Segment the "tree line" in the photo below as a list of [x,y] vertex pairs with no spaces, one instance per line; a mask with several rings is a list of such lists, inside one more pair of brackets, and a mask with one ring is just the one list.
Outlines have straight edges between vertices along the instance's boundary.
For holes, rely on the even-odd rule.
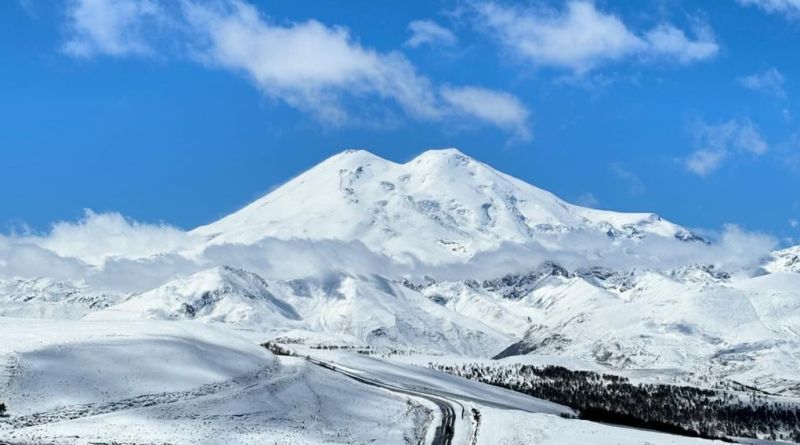
[[644,383],[633,383],[624,377],[587,371],[575,371],[559,366],[540,367],[521,364],[495,365],[477,364],[445,365],[430,363],[430,367],[448,373],[516,391],[571,407],[579,412],[580,418],[697,437],[720,439],[742,437],[800,442],[800,405],[775,399],[755,391],[740,392],[675,385]]

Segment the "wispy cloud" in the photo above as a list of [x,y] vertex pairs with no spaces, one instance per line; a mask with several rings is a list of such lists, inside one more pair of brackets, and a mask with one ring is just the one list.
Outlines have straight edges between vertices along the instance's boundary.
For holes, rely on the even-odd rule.
[[[62,47],[65,53],[76,57],[153,55],[160,47],[179,48],[177,56],[197,61],[207,67],[230,70],[249,80],[265,95],[311,115],[323,124],[335,126],[374,121],[376,116],[362,112],[364,103],[381,104],[390,114],[398,110],[412,119],[446,124],[455,119],[493,125],[525,139],[530,135],[527,119],[530,113],[520,100],[508,93],[472,86],[442,87],[433,82],[399,51],[380,51],[360,43],[347,28],[327,25],[313,19],[302,22],[280,24],[262,15],[256,7],[242,0],[222,0],[210,3],[188,0],[172,3],[160,0],[72,0],[67,9],[67,40]],[[419,33],[417,43],[434,38],[448,40],[447,35],[432,22],[420,22],[414,27]],[[471,99],[484,99],[496,114],[480,110]]]
[[718,169],[723,160],[727,155],[727,151],[723,150],[711,150],[701,149],[692,153],[686,158],[685,163],[687,170],[699,176],[707,176]]
[[123,292],[134,292],[148,290],[178,276],[221,265],[245,268],[272,279],[321,278],[343,273],[370,275],[376,273],[390,278],[427,275],[442,279],[493,278],[514,271],[530,270],[531,265],[547,260],[554,261],[570,269],[600,265],[623,270],[634,268],[668,269],[689,264],[715,264],[730,271],[755,267],[776,245],[776,239],[763,234],[746,232],[735,226],[726,226],[722,232],[711,237],[715,244],[681,242],[671,237],[651,236],[641,240],[621,239],[611,242],[604,232],[591,229],[541,235],[537,240],[519,244],[506,244],[495,250],[480,253],[465,263],[458,259],[455,263],[430,264],[413,260],[396,262],[356,241],[292,239],[286,240],[267,238],[249,245],[233,244],[206,246],[204,240],[167,225],[135,222],[118,214],[89,214],[82,221],[57,223],[50,233],[34,236],[0,236],[0,277],[47,278],[79,280],[93,286]]
[[581,206],[593,208],[598,206],[600,202],[593,193],[587,193],[582,194],[575,199],[575,203]]
[[38,17],[38,13],[33,0],[18,0],[19,5],[26,14],[30,17],[34,19]]
[[170,253],[190,248],[196,240],[180,229],[164,224],[145,224],[124,217],[118,213],[96,213],[87,209],[83,218],[75,222],[59,222],[54,224],[50,232],[45,236],[26,236],[26,241],[48,250],[62,257],[72,257],[93,265],[99,265],[113,257],[138,258],[145,258],[152,255]]
[[89,57],[97,55],[123,56],[134,55],[149,55],[154,53],[154,49],[147,40],[146,33],[159,25],[165,14],[160,5],[154,1],[146,0],[71,0],[67,7],[67,29],[68,37],[62,48],[65,53],[78,57]]
[[475,87],[444,87],[441,93],[444,101],[452,107],[457,112],[463,113],[489,123],[513,133],[517,137],[523,140],[528,140],[532,137],[529,127],[530,112],[517,98],[507,93]]
[[760,92],[780,98],[786,98],[786,93],[784,86],[785,79],[783,75],[778,69],[773,67],[763,71],[739,78],[738,80],[741,85],[751,90]]
[[430,81],[419,74],[414,66],[399,53],[383,53],[363,46],[354,40],[346,28],[329,27],[315,20],[283,26],[274,25],[262,18],[256,8],[248,4],[237,2],[225,7],[213,8],[196,2],[186,6],[188,21],[202,43],[194,49],[198,59],[210,65],[229,69],[243,74],[256,84],[265,95],[283,100],[296,108],[312,113],[321,121],[336,125],[346,122],[350,116],[343,103],[343,97],[376,96],[388,99],[399,105],[410,116],[422,119],[440,119],[442,111],[437,105],[435,91]]
[[768,152],[769,146],[757,128],[750,120],[733,120],[717,125],[712,125],[702,122],[696,123],[693,127],[693,135],[696,141],[697,149],[688,156],[683,162],[687,170],[699,176],[707,176],[719,169],[724,161],[732,157],[747,154],[754,156],[760,156]]
[[456,44],[458,40],[454,33],[448,29],[440,25],[432,20],[427,19],[423,20],[416,20],[409,23],[408,28],[411,33],[411,37],[406,41],[405,45],[414,48],[424,45],[437,46],[437,45],[446,46],[451,46]]
[[642,180],[634,173],[624,167],[621,163],[616,162],[610,164],[610,168],[615,175],[628,183],[630,194],[635,196],[644,195],[646,188]]
[[737,0],[738,3],[744,6],[755,6],[769,13],[774,13],[781,14],[790,19],[796,19],[800,17],[800,0]]
[[490,2],[477,4],[475,8],[478,16],[475,21],[478,27],[496,38],[499,43],[518,58],[538,66],[550,66],[569,69],[577,73],[584,73],[606,63],[632,58],[668,60],[680,63],[689,63],[712,58],[718,53],[719,47],[711,30],[706,26],[697,26],[694,38],[669,23],[663,23],[643,33],[634,31],[616,15],[599,10],[593,2],[572,0],[567,3],[563,10],[555,10],[541,7],[527,9]]

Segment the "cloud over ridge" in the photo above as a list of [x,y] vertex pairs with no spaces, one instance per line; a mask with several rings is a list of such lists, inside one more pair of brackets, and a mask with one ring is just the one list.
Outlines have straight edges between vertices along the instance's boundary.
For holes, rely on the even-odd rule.
[[288,280],[311,277],[325,278],[343,273],[368,276],[376,274],[392,279],[407,277],[419,279],[427,275],[440,279],[491,279],[510,273],[527,271],[546,261],[554,261],[571,270],[599,266],[621,269],[667,270],[693,264],[713,264],[728,271],[753,270],[777,246],[776,240],[768,235],[746,231],[735,225],[728,225],[712,236],[717,240],[710,245],[661,237],[611,240],[600,232],[581,230],[564,233],[544,234],[526,243],[506,244],[494,250],[481,252],[472,258],[434,265],[415,259],[395,261],[358,241],[265,238],[252,244],[206,245],[205,239],[166,224],[149,224],[135,221],[116,213],[100,214],[88,211],[80,221],[55,223],[47,234],[0,236],[0,278],[27,278],[48,277],[53,279],[72,280],[119,292],[138,292],[148,290],[175,278],[213,267],[225,265],[247,269],[270,279]]

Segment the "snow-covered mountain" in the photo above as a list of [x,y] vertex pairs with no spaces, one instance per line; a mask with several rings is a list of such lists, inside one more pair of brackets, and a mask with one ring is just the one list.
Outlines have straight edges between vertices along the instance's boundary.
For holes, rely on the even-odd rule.
[[652,213],[624,213],[596,210],[569,204],[550,193],[504,174],[453,149],[427,151],[407,163],[398,164],[362,150],[348,150],[332,157],[240,210],[211,224],[197,228],[191,233],[205,237],[213,244],[231,243],[250,244],[266,237],[353,240],[361,241],[371,249],[398,259],[410,254],[429,264],[433,264],[469,258],[477,253],[496,249],[504,243],[522,243],[532,240],[546,241],[546,235],[587,230],[604,234],[610,239],[623,238],[637,239],[650,236],[700,241],[695,234]]
[[795,246],[775,252],[773,254],[773,260],[766,265],[766,270],[773,272],[795,272],[800,273],[800,246]]
[[15,278],[5,279],[0,278],[0,316],[28,317],[39,318],[80,318],[88,313],[102,309],[117,303],[123,296],[116,293],[105,291],[96,291],[86,284],[67,281],[61,281],[48,278],[26,279]]
[[492,355],[503,349],[513,338],[481,322],[436,304],[417,292],[383,277],[342,275],[318,280],[309,278],[286,281],[267,281],[255,273],[229,267],[217,267],[172,281],[145,293],[134,295],[117,305],[89,314],[86,318],[92,320],[150,319],[171,320],[192,320],[232,324],[238,327],[280,335],[292,330],[294,336],[327,335],[330,341],[389,347],[401,347],[430,352],[445,352],[483,356]]
[[[309,372],[298,358],[276,359],[254,344],[277,339],[313,352],[326,345],[372,346],[366,351],[392,355],[401,350],[412,364],[434,360],[497,360],[566,365],[657,380],[710,386],[741,383],[782,396],[800,397],[800,246],[758,256],[735,269],[708,258],[749,255],[748,249],[714,251],[715,245],[655,214],[602,211],[569,204],[552,194],[497,171],[452,149],[429,151],[402,165],[363,151],[346,151],[325,161],[239,211],[180,237],[188,242],[150,257],[115,257],[118,276],[162,269],[147,276],[146,292],[108,291],[109,278],[101,275],[105,265],[92,263],[91,273],[74,280],[0,278],[0,318],[11,347],[0,350],[0,394],[9,393],[16,404],[34,392],[41,409],[67,416],[88,406],[98,414],[107,409],[208,395],[215,401],[208,413],[228,412],[226,399],[260,400],[277,389],[249,393],[253,380],[268,375],[304,387],[307,378],[332,401],[340,398],[319,369]],[[121,379],[116,353],[145,380],[121,386],[123,402],[106,401],[107,389]],[[80,369],[36,393],[36,388],[51,375],[38,370],[57,362],[62,369]],[[192,369],[200,390],[180,386],[175,362]],[[59,409],[51,395],[62,384],[80,389],[63,400],[75,406]],[[412,430],[426,414],[408,409],[401,416]],[[298,416],[315,416],[317,397],[304,400]],[[158,389],[161,361],[169,371],[171,388]],[[411,367],[398,371],[416,387],[421,371]],[[240,354],[255,357],[250,365],[237,362]],[[387,363],[368,357],[369,368]],[[527,246],[537,246],[536,255],[525,255]],[[679,252],[668,261],[659,261],[670,251]],[[227,353],[238,363],[227,368]],[[38,429],[18,437],[38,437]],[[222,353],[209,362],[201,357]],[[500,262],[485,261],[493,254]],[[400,414],[402,403],[391,408]]]
[[272,325],[277,320],[296,320],[300,317],[291,305],[275,297],[270,290],[267,282],[255,273],[229,267],[222,266],[177,279],[150,291],[130,297],[121,303],[90,317],[112,318],[116,316],[120,318],[193,319],[215,322]]
[[[258,255],[259,242],[266,238],[306,238],[306,248],[321,240],[358,241],[373,251],[400,262],[412,256],[431,267],[431,278],[422,282],[377,266],[369,273],[342,268],[318,276],[288,252],[268,262],[297,262],[298,277],[264,279],[257,272],[224,265],[199,265],[195,274],[185,275],[117,303],[119,296],[97,293],[85,285],[45,280],[8,280],[1,283],[0,314],[113,320],[135,318],[223,323],[271,335],[291,335],[374,346],[400,346],[421,351],[484,356],[538,353],[571,357],[611,368],[666,368],[697,372],[709,365],[719,377],[733,375],[780,390],[795,388],[799,325],[795,318],[800,260],[798,247],[775,252],[761,270],[735,274],[711,265],[692,263],[668,270],[619,266],[636,262],[599,257],[600,266],[575,267],[551,258],[514,264],[525,269],[479,280],[437,278],[435,265],[467,263],[474,256],[509,244],[550,243],[547,251],[557,255],[564,246],[559,237],[582,232],[606,244],[625,243],[629,246],[648,241],[706,249],[706,243],[694,234],[649,212],[634,214],[595,210],[566,203],[552,194],[504,174],[453,149],[427,151],[402,165],[361,150],[348,150],[330,158],[239,211],[192,232],[210,248],[230,243],[252,247],[246,255]],[[623,257],[628,250],[611,251]]]
[[749,278],[734,278],[708,267],[693,266],[663,273],[644,270],[622,272],[587,270],[572,272],[553,264],[546,264],[529,273],[509,275],[495,280],[431,283],[415,286],[421,293],[449,308],[482,321],[508,334],[522,339],[498,354],[498,358],[529,354],[579,360],[617,370],[650,370],[670,375],[680,372],[690,380],[692,375],[722,380],[727,378],[773,392],[800,395],[800,316],[800,273],[778,273]]

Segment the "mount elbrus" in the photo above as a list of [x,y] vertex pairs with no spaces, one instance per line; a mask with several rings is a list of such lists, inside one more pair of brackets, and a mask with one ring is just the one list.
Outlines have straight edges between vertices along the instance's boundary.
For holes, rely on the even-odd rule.
[[[407,163],[395,163],[365,151],[349,149],[326,160],[229,216],[182,234],[177,248],[144,257],[115,256],[96,261],[76,256],[75,261],[90,264],[80,277],[0,277],[0,317],[16,330],[2,335],[13,340],[0,350],[0,392],[17,404],[39,387],[36,371],[53,356],[68,363],[94,363],[85,348],[92,335],[119,336],[160,332],[155,354],[194,360],[194,353],[175,352],[197,335],[196,348],[220,354],[251,354],[243,338],[300,345],[335,345],[429,360],[472,360],[483,363],[531,363],[622,374],[642,380],[705,386],[736,385],[789,399],[800,395],[800,247],[758,253],[738,251],[725,240],[713,241],[651,213],[620,213],[571,205],[548,192],[500,172],[453,149],[427,151]],[[223,363],[194,361],[200,375],[215,376],[231,371]],[[123,266],[133,286],[117,284],[103,275]],[[68,335],[32,341],[41,331],[55,327]],[[252,364],[252,371],[277,368],[273,358]],[[88,403],[92,398],[79,391],[69,403]],[[135,352],[154,347],[131,340]],[[211,393],[236,386],[202,386]],[[91,346],[114,356],[104,345]],[[51,346],[72,339],[69,347]],[[318,382],[316,373],[304,376]]]

